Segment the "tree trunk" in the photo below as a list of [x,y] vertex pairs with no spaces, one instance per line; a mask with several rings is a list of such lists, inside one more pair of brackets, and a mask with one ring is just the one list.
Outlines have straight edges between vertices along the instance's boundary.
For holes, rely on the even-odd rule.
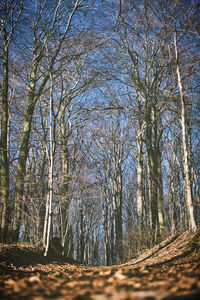
[[117,186],[118,190],[115,200],[116,200],[116,246],[118,262],[121,263],[123,260],[123,237],[122,218],[122,175],[121,166],[119,169],[120,174],[119,175]]
[[171,203],[169,205],[171,206],[169,207],[171,214],[170,213],[171,221],[171,234],[175,234],[177,229],[176,223],[177,224],[176,212],[176,208],[177,198],[175,187],[174,180],[174,175],[172,174],[172,170],[169,171],[171,171],[170,174],[170,193],[171,193],[170,197]]
[[50,147],[49,152],[50,152],[49,156],[50,160],[49,173],[49,193],[48,212],[48,224],[47,228],[46,245],[44,256],[47,256],[48,251],[49,247],[50,236],[52,212],[53,192],[53,141],[53,116],[53,96],[52,77],[50,73],[51,80],[50,93],[49,116],[49,141]]
[[0,33],[2,41],[3,55],[2,54],[3,62],[3,80],[1,97],[2,99],[1,111],[2,115],[1,120],[1,127],[0,150],[0,158],[1,162],[0,169],[0,184],[1,202],[2,208],[0,226],[0,230],[2,235],[0,238],[2,237],[3,242],[11,242],[11,213],[13,209],[10,202],[9,197],[9,136],[8,132],[9,120],[9,106],[8,91],[9,87],[8,83],[9,75],[9,45],[12,39],[17,26],[16,26],[19,20],[23,10],[23,0],[19,1],[12,1],[4,0],[1,4],[1,26]]
[[143,183],[142,185],[143,164],[140,153],[138,154],[137,163],[137,211],[138,217],[139,229],[141,232],[142,234],[143,226]]
[[80,260],[82,264],[84,261],[84,251],[85,247],[84,242],[84,221],[83,210],[81,206],[80,211]]
[[161,158],[161,154],[160,150],[158,150],[157,155],[157,162],[158,184],[158,199],[157,197],[158,205],[158,215],[159,233],[159,238],[161,238],[161,240],[164,233],[164,226],[163,209],[163,188],[162,171]]
[[183,91],[183,87],[180,72],[179,64],[178,59],[178,54],[177,41],[176,32],[174,35],[174,41],[176,60],[176,70],[178,82],[178,86],[180,94],[181,106],[181,115],[182,135],[183,155],[183,161],[184,173],[185,179],[184,177],[185,183],[185,191],[187,207],[188,211],[190,228],[194,231],[196,231],[197,227],[194,215],[194,208],[192,200],[192,186],[191,182],[189,165],[187,139],[186,134],[187,136],[186,128],[186,124],[185,101]]
[[157,193],[158,177],[156,161],[155,152],[152,145],[152,116],[151,117],[152,109],[150,103],[149,105],[150,100],[148,98],[146,101],[146,111],[145,115],[146,127],[146,143],[148,159],[149,171],[149,175],[151,194],[150,202],[151,210],[151,219],[153,238],[153,243],[156,242],[157,237],[158,221],[158,212]]
[[8,93],[8,47],[7,40],[6,31],[4,31],[3,42],[3,87],[2,92],[1,123],[1,141],[0,145],[1,161],[0,175],[1,175],[0,187],[1,197],[1,210],[0,237],[0,241],[4,242],[8,242],[9,234],[8,230],[11,220],[11,207],[9,201],[9,161],[8,156],[9,158],[8,149],[8,124],[9,116]]
[[[25,176],[26,172],[26,165],[29,149],[29,140],[31,131],[31,127],[32,119],[34,111],[35,103],[35,99],[33,90],[32,90],[29,95],[29,103],[26,114],[22,136],[21,141],[20,151],[18,161],[17,171],[17,175],[15,187],[15,193],[14,200],[15,202],[14,207],[13,228],[13,239],[12,237],[13,242],[17,242],[19,238],[20,223],[21,215],[21,209],[23,193]],[[35,87],[31,85],[33,89]]]
[[65,103],[61,103],[60,118],[60,138],[61,144],[62,166],[62,174],[61,193],[60,214],[60,231],[62,243],[63,251],[63,256],[66,248],[67,249],[71,246],[66,244],[66,241],[70,241],[68,237],[69,231],[69,206],[70,202],[69,193],[69,186],[73,169],[70,170],[70,155],[68,147],[68,140],[72,133],[72,130],[70,121],[68,119],[67,125],[68,125],[66,129],[66,125],[65,117],[66,117]]
[[48,219],[49,205],[49,193],[47,194],[46,205],[45,216],[44,220],[43,235],[43,242],[42,240],[43,246],[46,246],[46,242],[47,230]]
[[109,241],[108,224],[108,202],[105,194],[104,199],[103,207],[104,221],[104,261],[105,265],[110,265],[110,260],[109,245]]
[[112,198],[110,208],[110,221],[111,227],[110,236],[111,252],[111,264],[115,264],[115,226],[114,228],[115,220],[115,213],[114,215],[115,209],[115,204],[113,200],[113,196]]

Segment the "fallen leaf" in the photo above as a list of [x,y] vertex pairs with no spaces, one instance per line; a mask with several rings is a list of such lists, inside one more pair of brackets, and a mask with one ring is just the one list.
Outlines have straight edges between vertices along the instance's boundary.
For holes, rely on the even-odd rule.
[[120,270],[116,272],[115,271],[114,276],[115,278],[121,280],[127,279],[127,276],[123,274],[124,273]]
[[11,279],[9,279],[4,282],[7,286],[8,285],[13,286],[15,283],[15,281]]
[[32,283],[39,283],[40,281],[40,280],[39,276],[38,276],[34,275],[36,276],[32,276],[29,278],[29,282]]

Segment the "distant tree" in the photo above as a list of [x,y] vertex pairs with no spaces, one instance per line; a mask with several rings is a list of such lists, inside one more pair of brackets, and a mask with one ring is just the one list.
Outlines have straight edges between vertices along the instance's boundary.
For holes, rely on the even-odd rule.
[[96,169],[96,177],[99,183],[101,189],[103,213],[104,219],[103,223],[104,233],[104,255],[106,264],[114,263],[123,261],[123,221],[122,217],[123,203],[123,190],[124,164],[128,154],[128,133],[126,121],[123,118],[123,114],[119,111],[113,111],[109,122],[107,119],[107,125],[102,128],[98,126],[101,125],[97,123],[92,134],[94,141],[94,145],[90,147],[90,152],[92,156],[95,169]]

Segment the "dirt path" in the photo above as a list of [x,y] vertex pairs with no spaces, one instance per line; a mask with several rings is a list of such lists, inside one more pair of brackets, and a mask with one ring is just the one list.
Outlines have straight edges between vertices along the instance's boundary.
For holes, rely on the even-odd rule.
[[145,253],[138,258],[126,264],[117,266],[107,267],[100,267],[86,266],[78,264],[60,263],[48,263],[44,264],[38,263],[25,262],[25,258],[21,256],[22,263],[20,265],[20,256],[11,263],[13,250],[15,249],[17,255],[16,247],[12,249],[11,253],[7,250],[7,257],[1,250],[1,260],[0,269],[2,274],[0,277],[0,299],[32,299],[36,300],[49,299],[71,299],[75,300],[84,299],[92,299],[96,300],[111,299],[122,299],[126,300],[133,299],[164,299],[168,300],[175,299],[200,299],[200,243],[199,234],[193,235],[187,232],[180,236],[169,239],[153,249],[154,250]]

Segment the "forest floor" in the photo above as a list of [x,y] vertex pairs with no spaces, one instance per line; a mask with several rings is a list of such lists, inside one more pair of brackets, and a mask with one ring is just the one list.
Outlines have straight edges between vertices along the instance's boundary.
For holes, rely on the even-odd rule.
[[152,249],[140,255],[135,259],[125,264],[106,267],[102,266],[99,267],[95,266],[84,265],[72,262],[61,261],[44,257],[41,251],[30,245],[8,245],[0,244],[0,299],[26,299],[31,300],[54,299],[59,300],[63,299],[84,300],[100,300],[109,299],[114,300],[121,299],[125,300],[138,299],[155,299],[159,300],[186,299],[200,299],[200,228],[197,233],[193,234],[188,231],[178,235],[173,236],[164,241]]

